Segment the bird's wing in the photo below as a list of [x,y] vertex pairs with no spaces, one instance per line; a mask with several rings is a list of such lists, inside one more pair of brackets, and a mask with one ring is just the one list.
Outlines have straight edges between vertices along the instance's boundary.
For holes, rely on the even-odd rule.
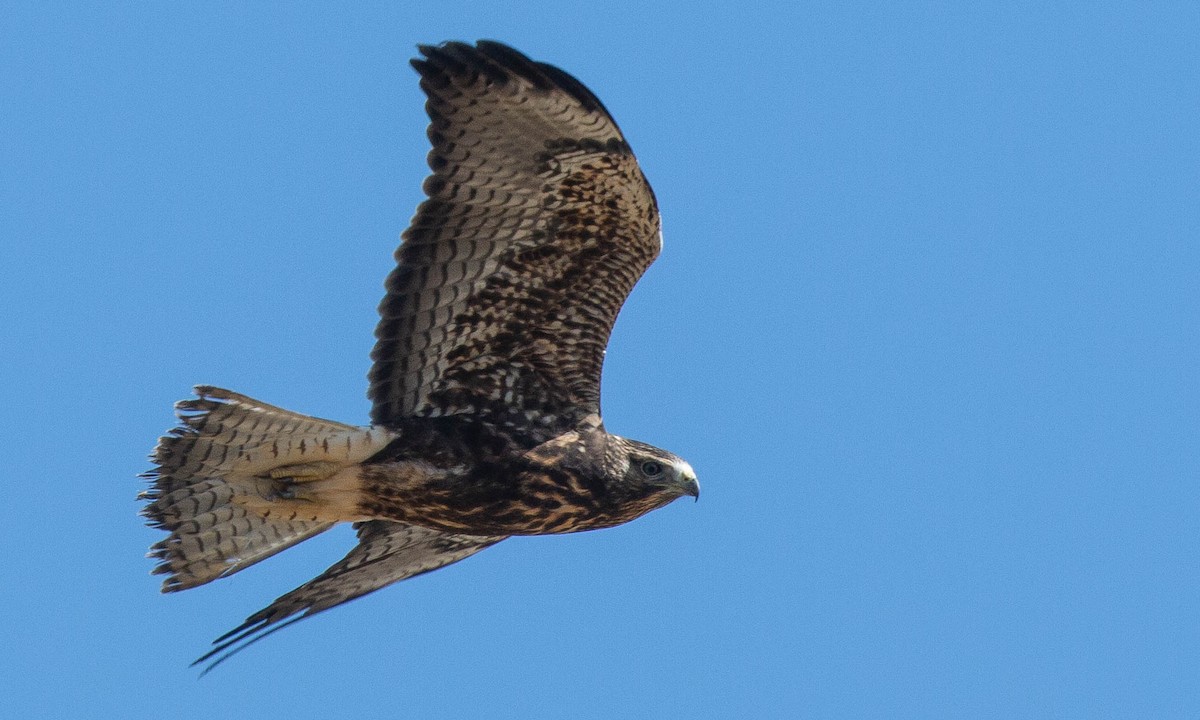
[[398,265],[387,280],[370,377],[373,423],[393,426],[405,418],[472,414],[554,436],[599,409],[601,367],[611,328],[628,293],[660,251],[660,225],[655,198],[620,130],[598,99],[577,80],[556,67],[532,61],[507,46],[482,40],[475,46],[458,43],[420,47],[424,58],[413,60],[428,100],[431,176],[423,183],[426,194],[396,253]]
[[505,537],[451,534],[397,522],[376,520],[356,524],[360,543],[343,558],[315,578],[278,598],[272,604],[248,617],[242,624],[214,641],[214,648],[192,664],[197,664],[212,660],[206,672],[249,645],[286,626],[394,583],[452,564],[504,539]]

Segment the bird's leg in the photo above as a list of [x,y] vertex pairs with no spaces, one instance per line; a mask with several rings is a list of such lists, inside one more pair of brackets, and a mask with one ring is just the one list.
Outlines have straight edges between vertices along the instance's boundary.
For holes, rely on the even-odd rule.
[[339,471],[344,466],[333,462],[318,461],[314,462],[277,467],[269,471],[268,475],[272,481],[270,499],[295,500],[306,500],[305,494],[299,490],[299,486],[329,478]]
[[263,472],[252,479],[252,488],[231,498],[233,503],[273,520],[321,521],[325,522],[357,521],[367,519],[359,509],[360,489],[359,478],[360,466],[330,461],[311,462],[279,466]]

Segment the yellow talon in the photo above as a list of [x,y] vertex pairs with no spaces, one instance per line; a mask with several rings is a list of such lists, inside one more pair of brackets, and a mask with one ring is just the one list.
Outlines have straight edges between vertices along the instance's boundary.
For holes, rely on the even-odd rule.
[[336,463],[319,461],[315,462],[284,466],[274,468],[269,471],[269,477],[274,480],[286,479],[295,482],[310,482],[330,477],[344,466]]

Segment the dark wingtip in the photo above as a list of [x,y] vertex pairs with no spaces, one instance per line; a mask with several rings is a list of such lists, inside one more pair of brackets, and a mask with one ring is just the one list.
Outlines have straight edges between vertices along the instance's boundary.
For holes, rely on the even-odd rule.
[[602,112],[611,122],[612,117],[598,97],[574,76],[551,64],[535,61],[509,45],[496,40],[480,39],[473,45],[458,41],[447,41],[437,45],[419,44],[417,49],[424,58],[414,58],[410,62],[424,80],[432,82],[439,87],[453,76],[459,76],[472,72],[482,74],[502,85],[511,76],[520,77],[539,89],[546,91],[558,89],[568,94],[589,111]]
[[220,665],[242,651],[271,635],[309,616],[309,613],[302,613],[281,622],[277,619],[263,618],[253,622],[249,621],[213,641],[215,647],[191,663],[189,668],[208,662],[199,675],[203,677]]

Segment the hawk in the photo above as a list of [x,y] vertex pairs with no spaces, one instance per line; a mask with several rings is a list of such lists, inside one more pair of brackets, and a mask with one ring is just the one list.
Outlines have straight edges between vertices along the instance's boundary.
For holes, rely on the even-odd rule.
[[622,524],[685,495],[699,497],[697,478],[689,463],[664,450],[606,432],[600,413],[601,368],[610,332],[624,299],[661,250],[660,222],[654,195],[618,126],[598,99],[574,77],[495,41],[419,46],[421,57],[411,60],[427,98],[430,176],[423,182],[425,195],[396,252],[397,265],[386,281],[369,378],[371,425],[359,427],[297,414],[218,387],[197,386],[194,398],[175,405],[180,423],[158,441],[143,515],[170,535],[150,548],[167,593],[224,578],[344,521],[354,523],[359,543],[342,560],[246,619],[196,662],[218,662],[273,631],[391,584],[457,562],[510,536],[576,532]]

